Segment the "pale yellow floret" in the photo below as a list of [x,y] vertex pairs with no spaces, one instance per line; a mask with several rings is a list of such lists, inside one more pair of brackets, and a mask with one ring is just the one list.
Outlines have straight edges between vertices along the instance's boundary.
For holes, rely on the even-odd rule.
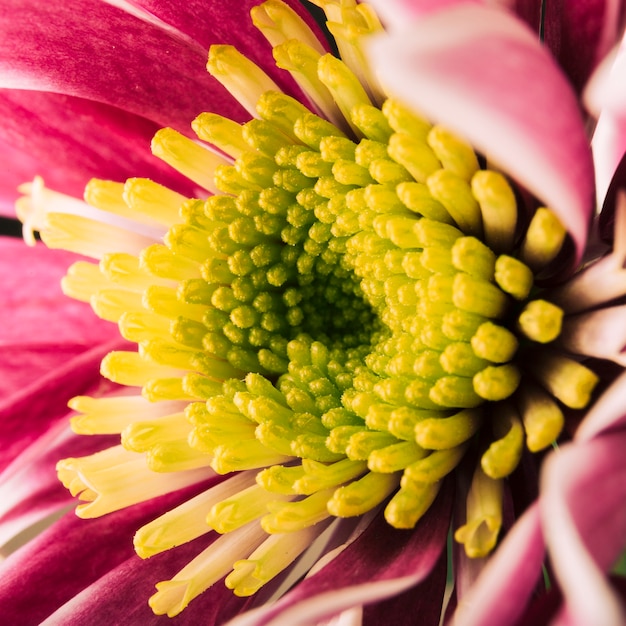
[[223,156],[211,151],[170,128],[165,128],[158,131],[152,139],[151,148],[153,154],[177,170],[185,176],[203,188],[213,193],[218,193],[214,178],[216,169],[220,166],[226,165],[230,162]]
[[225,583],[228,588],[233,590],[236,596],[249,596],[254,594],[264,585],[284,570],[299,556],[309,548],[325,527],[325,525],[311,526],[295,532],[271,535],[246,559],[237,561],[233,564],[233,572],[226,577]]
[[156,444],[185,438],[190,434],[191,426],[182,412],[160,416],[151,420],[134,421],[125,428],[121,434],[121,443],[128,450],[135,452],[146,452]]
[[342,129],[348,128],[344,117],[327,86],[318,78],[318,64],[323,54],[316,50],[297,40],[288,40],[273,49],[274,58],[278,67],[289,72],[298,84],[311,100],[324,117],[335,125]]
[[249,150],[249,146],[243,137],[241,125],[228,118],[212,113],[204,112],[199,115],[192,123],[192,128],[199,138],[212,144],[234,159],[241,155],[245,151]]
[[256,104],[262,94],[268,91],[281,91],[274,81],[259,67],[239,52],[233,46],[223,45],[212,45],[209,50],[209,55],[207,66],[209,73],[221,83],[231,94],[252,116],[256,118]]
[[564,424],[564,415],[558,405],[548,393],[541,388],[532,384],[525,384],[523,390],[518,399],[518,407],[526,435],[526,445],[531,452],[538,452],[553,443],[560,434]]
[[148,468],[145,457],[126,450],[120,445],[105,450],[86,457],[64,459],[57,464],[57,470],[60,481],[75,495],[88,503],[77,506],[76,513],[80,518],[92,518],[142,502],[198,482],[211,476],[212,472],[208,468],[165,475],[155,473]]
[[271,493],[255,484],[215,504],[209,512],[206,519],[207,523],[219,533],[228,533],[266,514],[268,510],[268,504],[275,501],[290,498],[290,496]]
[[356,106],[364,104],[371,105],[370,99],[357,77],[352,72],[346,64],[329,53],[320,58],[318,65],[318,77],[329,90],[346,120],[357,135],[361,134],[359,129],[352,123],[351,112]]
[[517,221],[517,202],[514,194],[506,178],[497,172],[481,170],[474,175],[471,181],[472,192],[479,204],[483,223],[485,243],[495,252],[507,252],[512,249],[515,238],[515,229]]
[[171,367],[157,364],[145,360],[137,352],[117,351],[113,351],[106,356],[102,361],[100,370],[102,375],[106,378],[120,384],[132,387],[138,387],[142,386],[152,379],[159,378],[182,377],[186,371]]
[[124,184],[119,182],[94,178],[89,181],[86,186],[83,195],[85,202],[94,207],[102,210],[121,215],[128,216],[129,208],[123,198]]
[[382,474],[370,472],[363,477],[336,490],[328,503],[328,512],[337,517],[351,517],[364,514],[379,504],[397,488],[400,478],[397,473],[387,474]]
[[308,26],[293,9],[279,0],[269,0],[252,8],[250,12],[254,26],[262,32],[273,48],[290,39],[296,40],[306,44],[321,54],[326,52],[323,45]]
[[477,431],[482,422],[482,414],[480,410],[467,409],[445,418],[432,418],[419,421],[414,427],[415,439],[420,446],[427,450],[442,450],[456,447],[465,442]]
[[433,150],[443,167],[465,181],[469,182],[474,174],[478,171],[479,167],[478,161],[472,146],[442,126],[435,125],[428,135],[427,140],[428,144]]
[[535,300],[528,303],[524,308],[518,319],[520,329],[526,337],[539,343],[548,343],[556,339],[561,333],[563,317],[563,310],[551,303],[544,300]]
[[522,244],[521,253],[522,260],[534,270],[539,270],[544,267],[557,256],[561,249],[567,235],[567,231],[555,214],[547,208],[540,207],[534,215],[529,226]]
[[78,261],[69,267],[66,274],[61,281],[61,287],[64,294],[77,300],[84,302],[90,302],[93,296],[100,290],[112,286],[109,280],[103,276],[98,264],[82,261]]
[[133,540],[136,552],[142,558],[147,558],[154,555],[190,541],[210,531],[211,527],[207,522],[207,516],[212,507],[219,502],[232,496],[255,483],[255,471],[237,474],[215,486],[188,500],[149,523],[140,528],[136,533]]
[[168,337],[172,322],[166,317],[141,310],[134,311],[128,310],[122,314],[118,320],[118,325],[121,336],[130,341],[137,343],[153,339],[157,337]]
[[513,405],[508,403],[501,403],[498,408],[497,414],[493,416],[492,423],[495,436],[499,438],[492,442],[487,451],[481,456],[481,466],[486,475],[494,479],[503,478],[511,474],[518,464],[522,455],[524,444],[524,430],[519,415]]
[[40,232],[48,228],[47,214],[54,212],[68,212],[81,215],[87,208],[84,203],[72,197],[46,188],[43,179],[37,175],[32,182],[23,184],[18,187],[18,192],[24,195],[15,202],[17,216],[23,225],[23,237],[28,246],[36,245],[35,232]]
[[122,316],[128,312],[136,312],[142,310],[142,294],[135,292],[122,289],[108,288],[100,290],[90,298],[90,303],[96,315],[102,319],[116,323],[119,321]]
[[367,3],[343,2],[339,3],[331,2],[316,2],[325,12],[328,19],[327,26],[334,38],[341,58],[354,73],[365,88],[375,103],[382,104],[385,98],[383,90],[374,74],[369,69],[370,65],[365,54],[364,45],[369,35],[382,32],[383,28],[374,10]]
[[457,529],[454,535],[456,541],[464,544],[466,554],[471,558],[479,558],[487,556],[495,546],[502,522],[503,481],[493,479],[487,476],[479,465],[475,471],[469,493],[467,497],[466,514],[466,524]]
[[429,508],[437,495],[441,486],[441,482],[423,482],[410,480],[403,477],[400,488],[392,498],[386,507],[384,513],[386,521],[395,528],[404,529],[412,529]]
[[167,614],[170,618],[178,615],[196,597],[230,572],[232,568],[233,560],[239,555],[246,556],[255,550],[267,536],[258,524],[250,524],[238,530],[221,537],[216,540],[174,576],[171,580],[157,583],[157,592],[149,600],[149,605],[157,615]]
[[145,247],[159,239],[162,233],[155,231],[143,234],[134,230],[132,224],[117,223],[107,223],[79,215],[72,215],[65,213],[48,213],[47,218],[47,224],[41,232],[42,239],[49,248],[58,248],[74,252],[91,258],[100,259],[106,254],[112,252],[119,252],[136,255]]
[[319,491],[301,500],[293,502],[280,501],[276,498],[267,504],[268,514],[261,519],[261,524],[265,531],[271,534],[276,534],[286,532],[295,532],[316,524],[328,518],[330,514],[327,507],[329,500],[333,494],[334,488]]
[[450,473],[458,464],[463,457],[470,443],[465,443],[456,447],[432,452],[425,457],[406,467],[403,474],[401,485],[405,485],[407,482],[414,483],[434,483],[440,480]]
[[212,460],[211,456],[190,446],[187,437],[182,439],[165,441],[153,445],[145,454],[146,464],[151,471],[163,474],[168,474],[184,472],[201,468],[209,468]]
[[552,395],[569,407],[576,409],[584,408],[589,402],[593,391],[600,378],[591,370],[577,361],[562,355],[546,351],[541,353],[541,357],[535,361],[533,372]]
[[155,222],[168,227],[180,220],[179,209],[188,199],[184,196],[170,189],[151,180],[143,178],[131,178],[126,181],[123,190],[123,197],[126,204],[137,216],[141,216],[150,222]]
[[119,434],[130,423],[159,417],[173,413],[182,409],[185,405],[180,402],[167,402],[151,403],[141,396],[137,395],[125,395],[119,396],[95,398],[87,396],[78,396],[71,399],[68,404],[69,408],[81,414],[71,418],[71,425],[74,432],[87,435],[98,434]]

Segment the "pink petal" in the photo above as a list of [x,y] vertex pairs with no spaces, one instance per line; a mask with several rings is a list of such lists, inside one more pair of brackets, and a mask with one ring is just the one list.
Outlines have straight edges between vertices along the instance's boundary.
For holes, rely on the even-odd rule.
[[454,617],[454,624],[466,626],[489,626],[493,624],[513,624],[521,615],[539,579],[544,555],[544,545],[541,533],[539,507],[536,503],[516,522],[487,564],[474,586],[461,600]]
[[503,11],[470,4],[428,16],[405,30],[374,41],[371,50],[371,59],[387,90],[435,121],[442,123],[466,138],[480,151],[554,210],[572,235],[580,257],[585,241],[592,207],[593,169],[583,123],[575,96],[553,59],[522,24]]
[[43,244],[30,248],[18,239],[0,238],[0,274],[2,278],[3,303],[0,313],[0,399],[7,400],[11,395],[22,391],[58,367],[63,367],[74,358],[96,346],[120,337],[116,325],[96,319],[89,305],[68,298],[61,292],[60,281],[70,263],[78,259],[76,255],[47,249]]
[[585,92],[585,103],[590,111],[598,120],[593,136],[592,145],[596,170],[596,181],[598,201],[601,206],[612,180],[626,150],[626,90],[623,85],[626,78],[626,47],[623,43],[616,54],[607,58],[603,64],[598,68],[589,83]]
[[49,515],[72,503],[74,499],[58,480],[55,469],[57,462],[62,458],[87,455],[119,442],[119,437],[89,437],[76,435],[71,432],[65,419],[55,427],[40,437],[16,459],[0,476],[0,545],[4,545],[12,538],[30,526],[44,519]]
[[0,447],[0,471],[2,471],[29,446],[33,444],[39,437],[67,415],[67,402],[72,396],[97,391],[98,385],[104,385],[104,389],[110,388],[110,384],[102,380],[99,373],[100,360],[110,351],[120,347],[120,340],[97,346],[74,357],[45,375],[39,371],[30,383],[0,402],[0,425],[2,429],[2,447]]
[[623,551],[626,534],[626,458],[623,453],[626,448],[626,431],[600,436],[590,441],[564,446],[548,458],[542,474],[542,524],[555,573],[567,604],[568,624],[581,625],[594,623],[617,626],[626,623],[626,610],[614,592],[605,574]]
[[390,528],[380,513],[362,534],[319,571],[303,581],[290,592],[273,605],[252,612],[233,622],[233,626],[245,626],[269,624],[273,626],[311,624],[351,607],[384,600],[413,588],[415,595],[421,594],[418,585],[426,580],[433,570],[444,548],[449,524],[452,500],[451,485],[446,484],[429,511],[412,531],[400,531]]
[[463,3],[473,3],[480,4],[483,0],[371,0],[367,3],[373,6],[383,22],[387,30],[397,29],[402,30],[406,28],[407,23],[432,13],[452,8]]
[[194,191],[194,186],[150,153],[150,140],[159,127],[154,122],[110,106],[64,95],[31,91],[0,89],[0,115],[3,121],[0,127],[0,149],[3,155],[3,166],[0,171],[0,196],[5,201],[2,214],[15,216],[13,203],[18,196],[17,185],[33,179],[35,175],[41,175],[49,187],[76,197],[82,197],[85,184],[93,177],[122,181],[132,176],[152,178],[190,196]]

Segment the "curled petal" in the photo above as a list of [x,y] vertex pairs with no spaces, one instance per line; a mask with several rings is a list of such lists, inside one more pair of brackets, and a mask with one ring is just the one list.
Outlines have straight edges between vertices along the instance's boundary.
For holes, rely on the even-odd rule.
[[611,586],[605,572],[615,563],[624,547],[626,532],[626,461],[623,453],[626,445],[626,431],[601,436],[587,442],[570,444],[548,458],[542,474],[542,523],[554,570],[567,606],[568,624],[580,624],[601,623],[608,626],[625,624],[626,620],[625,608]]
[[590,152],[576,97],[557,65],[531,32],[512,16],[501,10],[470,4],[427,16],[408,29],[374,41],[370,51],[372,62],[385,89],[428,117],[447,126],[467,139],[481,152],[555,211],[574,239],[579,258],[585,242],[593,201],[593,170]]
[[370,0],[369,4],[372,5],[380,16],[388,30],[401,29],[406,28],[407,23],[417,18],[439,11],[451,8],[462,3],[472,2],[480,4],[482,0]]

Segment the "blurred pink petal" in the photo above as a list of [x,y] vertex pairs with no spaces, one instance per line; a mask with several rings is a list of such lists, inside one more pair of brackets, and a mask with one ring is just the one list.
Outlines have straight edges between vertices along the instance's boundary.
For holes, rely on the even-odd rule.
[[585,91],[585,104],[592,114],[599,119],[592,140],[592,146],[596,172],[597,195],[600,207],[626,150],[626,90],[624,86],[626,78],[626,48],[623,44],[614,54],[608,56],[592,77]]
[[371,59],[385,87],[392,93],[428,117],[456,131],[556,212],[574,239],[579,257],[582,253],[593,203],[593,167],[584,127],[575,95],[550,55],[539,45],[534,34],[505,12],[474,5],[466,5],[431,15],[416,23],[409,29],[378,38],[371,47]]
[[601,436],[587,442],[567,445],[548,458],[542,474],[542,493],[541,516],[547,544],[558,583],[562,589],[567,610],[559,623],[584,626],[593,623],[618,626],[626,623],[626,609],[612,588],[605,574],[622,554],[626,540],[626,459],[624,453],[626,446],[626,431]]

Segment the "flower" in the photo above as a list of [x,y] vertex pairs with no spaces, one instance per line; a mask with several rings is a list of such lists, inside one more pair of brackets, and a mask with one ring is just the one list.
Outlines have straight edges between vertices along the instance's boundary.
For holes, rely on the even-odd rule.
[[[606,604],[605,617],[619,620],[621,608],[603,576],[623,547],[623,510],[619,479],[605,489],[602,504],[611,522],[607,541],[588,541],[599,517],[586,515],[576,486],[623,473],[619,409],[620,379],[597,401],[596,385],[615,378],[606,361],[622,367],[620,337],[598,341],[595,333],[605,324],[619,325],[620,273],[623,263],[619,207],[613,252],[567,277],[585,252],[593,189],[591,158],[575,94],[549,54],[510,13],[477,5],[445,8],[383,38],[377,15],[367,4],[322,2],[344,63],[326,52],[315,34],[286,4],[271,1],[252,11],[255,23],[272,44],[278,65],[292,73],[307,105],[283,93],[262,69],[228,45],[210,47],[208,70],[254,117],[242,126],[219,114],[199,114],[192,127],[212,151],[168,128],[156,133],[152,151],[213,196],[194,199],[140,177],[123,184],[94,179],[87,187],[85,205],[46,189],[39,179],[25,188],[17,210],[28,228],[40,230],[47,244],[95,257],[100,264],[75,263],[64,282],[65,292],[90,303],[101,317],[118,322],[122,335],[140,349],[113,351],[102,362],[102,373],[116,384],[142,390],[73,399],[76,432],[122,436],[122,443],[86,457],[72,456],[57,465],[62,482],[85,502],[76,511],[83,517],[106,516],[92,524],[86,540],[69,543],[75,559],[84,559],[105,536],[123,537],[142,524],[133,541],[143,563],[119,542],[92,567],[93,584],[52,614],[51,621],[81,619],[97,606],[145,621],[143,608],[129,602],[154,574],[167,577],[149,601],[154,613],[185,616],[196,607],[217,623],[258,604],[236,623],[310,623],[365,603],[364,620],[423,612],[426,621],[439,622],[446,573],[444,548],[451,518],[457,543],[454,598],[461,623],[500,615],[499,623],[512,623],[523,614],[544,556],[538,516],[571,617],[581,580],[591,580]],[[69,546],[58,537],[80,535],[79,522],[64,520],[15,557],[12,567],[38,574],[37,554],[46,546],[51,560]],[[321,552],[308,576],[274,604],[263,604],[313,542]],[[567,439],[566,421],[579,428],[572,443],[547,458],[539,504],[531,505],[541,453],[560,437]],[[494,580],[508,591],[515,575],[523,576],[520,593],[475,604]],[[574,473],[563,490],[559,478],[582,458],[592,460],[591,470]],[[569,64],[576,84],[594,63]],[[215,583],[226,575],[226,585],[251,602],[238,602]],[[569,563],[584,564],[585,578],[570,575]],[[524,88],[506,91],[513,69]],[[363,43],[377,33],[369,65]],[[585,40],[597,55],[608,43]],[[559,123],[545,113],[558,101]],[[510,533],[489,561],[502,530]],[[490,561],[466,597],[473,575]],[[145,524],[158,508],[168,512]]]

